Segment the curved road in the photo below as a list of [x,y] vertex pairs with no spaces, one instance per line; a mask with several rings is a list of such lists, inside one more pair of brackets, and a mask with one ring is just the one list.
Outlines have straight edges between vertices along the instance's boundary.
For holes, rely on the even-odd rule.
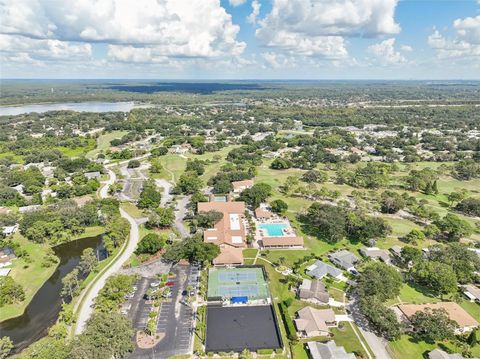
[[[95,299],[101,289],[103,288],[108,277],[118,271],[126,260],[129,258],[136,248],[139,238],[139,232],[138,225],[133,217],[132,217],[120,207],[120,212],[121,216],[129,221],[131,229],[129,239],[125,242],[117,256],[106,270],[97,277],[95,281],[90,283],[82,293],[73,311],[78,314],[75,329],[75,334],[80,334],[83,330],[86,322],[89,318],[93,310],[94,299]],[[108,197],[108,187],[115,182],[116,176],[114,172],[108,169],[109,178],[99,192],[99,195],[102,199]]]

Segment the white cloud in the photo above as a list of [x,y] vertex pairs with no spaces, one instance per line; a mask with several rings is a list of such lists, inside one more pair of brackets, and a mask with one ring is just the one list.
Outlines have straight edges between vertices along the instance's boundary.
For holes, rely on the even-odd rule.
[[251,4],[252,10],[251,14],[247,17],[247,21],[250,23],[255,24],[257,20],[257,18],[260,12],[261,5],[259,1],[257,0],[253,0]]
[[233,7],[239,6],[245,3],[247,1],[245,0],[229,0],[230,5],[235,6]]
[[233,25],[231,17],[220,5],[219,0],[192,1],[188,0],[138,0],[134,2],[125,0],[77,0],[73,2],[61,0],[4,0],[0,6],[1,24],[0,33],[21,35],[35,39],[48,39],[64,41],[99,42],[124,46],[145,47],[147,53],[149,48],[155,48],[156,53],[161,56],[196,57],[236,56],[242,53],[246,44],[235,40],[240,27]]
[[462,19],[457,19],[453,22],[453,26],[456,31],[454,37],[448,38],[444,37],[438,30],[434,29],[434,31],[428,38],[428,45],[435,50],[439,59],[468,59],[476,61],[480,60],[480,16],[475,17],[469,17]]
[[406,58],[398,51],[395,48],[395,38],[390,38],[378,43],[369,46],[368,51],[376,57],[382,64],[389,65],[394,65],[403,63],[407,62]]
[[406,52],[412,52],[413,50],[413,48],[411,46],[407,45],[403,45],[400,47],[401,51]]
[[273,0],[272,10],[260,22],[260,27],[256,32],[256,36],[264,46],[277,48],[302,55],[318,56],[336,60],[346,58],[348,54],[343,37],[358,36],[375,36],[385,34],[394,34],[400,32],[400,26],[395,22],[394,15],[397,0]]
[[295,64],[293,59],[292,58],[288,58],[285,56],[281,54],[277,54],[273,52],[266,52],[261,54],[262,58],[264,59],[267,66],[272,68],[275,69],[290,67],[293,67]]

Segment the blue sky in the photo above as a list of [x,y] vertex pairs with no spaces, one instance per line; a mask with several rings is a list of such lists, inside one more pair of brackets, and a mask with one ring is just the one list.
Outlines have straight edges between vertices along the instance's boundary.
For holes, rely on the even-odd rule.
[[76,0],[73,4],[62,0],[7,0],[0,4],[0,77],[5,78],[133,78],[180,79],[480,79],[480,0],[432,0],[428,1],[398,0],[138,0]]

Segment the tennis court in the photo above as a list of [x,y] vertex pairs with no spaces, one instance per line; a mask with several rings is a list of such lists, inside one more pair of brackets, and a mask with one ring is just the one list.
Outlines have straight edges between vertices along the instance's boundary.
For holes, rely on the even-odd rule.
[[216,268],[212,268],[209,272],[208,285],[208,296],[209,300],[230,299],[233,297],[248,297],[249,300],[267,299],[269,294],[267,285],[262,268],[252,267],[254,268],[224,268],[220,269]]

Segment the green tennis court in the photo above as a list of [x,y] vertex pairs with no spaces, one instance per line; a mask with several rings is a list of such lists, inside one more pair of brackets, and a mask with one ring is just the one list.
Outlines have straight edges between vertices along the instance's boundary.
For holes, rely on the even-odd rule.
[[228,299],[235,297],[241,297],[246,296],[250,300],[257,300],[269,298],[269,292],[262,268],[213,268],[209,270],[208,287],[208,300]]

